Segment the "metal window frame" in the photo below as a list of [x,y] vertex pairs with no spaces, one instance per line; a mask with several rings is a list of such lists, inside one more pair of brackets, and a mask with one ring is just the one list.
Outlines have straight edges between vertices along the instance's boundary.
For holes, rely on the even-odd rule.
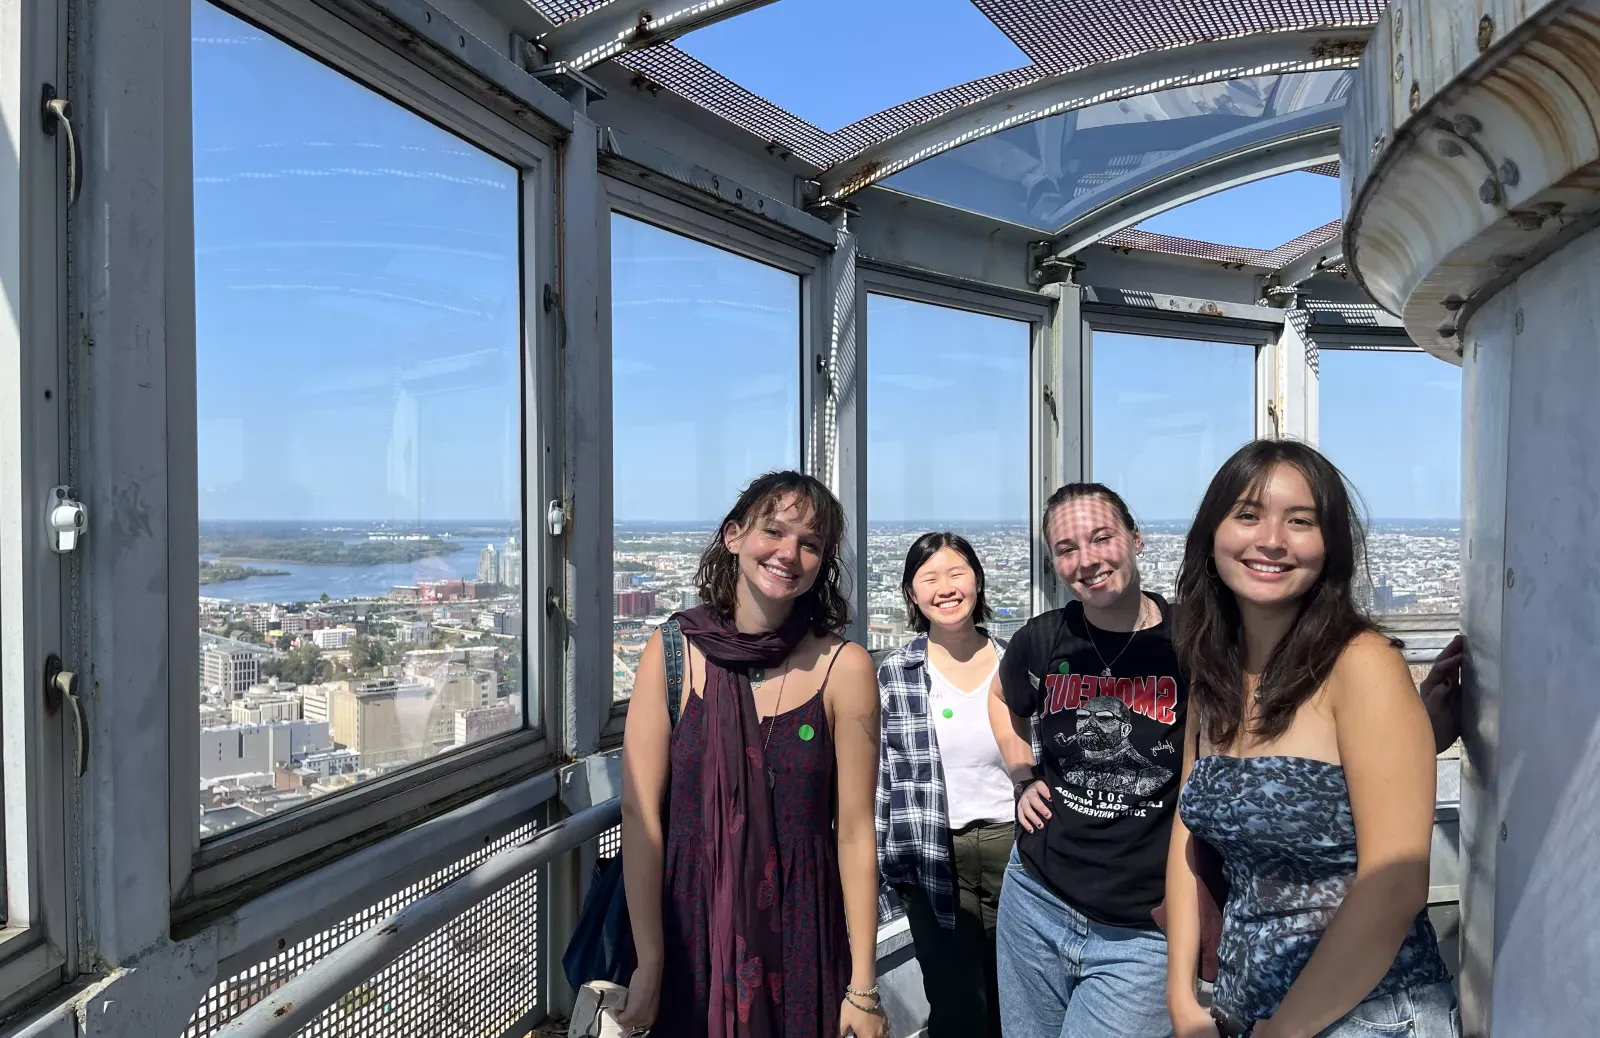
[[42,673],[47,653],[63,654],[69,668],[77,666],[65,645],[64,576],[70,564],[48,551],[44,526],[45,493],[66,479],[66,408],[57,403],[67,399],[65,351],[67,205],[65,199],[65,133],[43,134],[39,87],[48,81],[68,99],[66,4],[51,0],[0,0],[0,40],[18,50],[4,56],[16,74],[0,79],[0,121],[15,127],[20,153],[0,161],[0,198],[20,219],[0,223],[0,280],[12,305],[0,309],[0,539],[0,798],[3,802],[3,833],[0,837],[5,923],[0,929],[0,1015],[62,982],[77,958],[77,898],[69,896],[68,877],[74,839],[67,826],[76,777],[67,740],[74,737],[68,708],[49,714],[42,699]]
[[[538,771],[557,757],[563,663],[559,650],[565,638],[543,609],[542,588],[560,582],[562,546],[545,532],[545,501],[561,497],[554,446],[559,436],[551,350],[557,318],[539,306],[544,286],[555,281],[555,155],[546,140],[436,76],[424,62],[407,57],[313,0],[208,0],[368,89],[515,167],[520,172],[524,579],[524,729],[426,762],[322,800],[201,842],[198,833],[198,603],[174,597],[171,629],[170,834],[174,919],[184,925],[213,916],[297,875]],[[178,419],[169,452],[172,526],[168,531],[169,566],[176,575],[192,571],[198,497],[195,443],[195,345],[191,318],[184,342],[169,341],[169,409]],[[187,127],[193,109],[186,89],[168,119]],[[186,198],[188,249],[193,253],[192,198]]]
[[[1191,316],[1161,316],[1159,307],[1184,298],[1148,294],[1165,302],[1152,307],[1151,316],[1129,314],[1126,308],[1086,300],[1083,305],[1084,334],[1081,390],[1083,467],[1086,478],[1095,479],[1093,441],[1094,333],[1101,332],[1213,343],[1253,349],[1252,422],[1255,437],[1271,435],[1266,418],[1266,402],[1271,398],[1270,384],[1263,381],[1271,371],[1272,348],[1276,340],[1275,324],[1283,324],[1282,311],[1236,304],[1222,307],[1230,316],[1210,318]],[[1191,300],[1197,304],[1219,305],[1209,301]]]
[[[867,434],[870,399],[867,388],[872,343],[868,312],[868,296],[879,295],[1018,322],[1028,325],[1029,471],[1028,518],[1031,574],[1037,572],[1041,559],[1040,490],[1055,465],[1058,452],[1051,441],[1057,432],[1046,401],[1046,387],[1056,397],[1055,351],[1051,340],[1056,304],[1048,295],[1007,290],[864,259],[858,265],[855,313],[859,360],[849,401],[857,411],[855,418],[857,466],[863,471],[856,501],[844,501],[848,516],[859,517],[860,539],[864,549],[869,515],[866,497],[871,462]],[[863,549],[859,557],[860,572],[853,574],[856,598],[851,637],[866,646],[867,555]],[[1033,605],[1040,606],[1036,584]]]
[[[799,426],[796,431],[797,464],[804,471],[811,471],[813,460],[807,447],[818,424],[818,372],[812,358],[827,351],[828,295],[823,284],[831,251],[827,243],[803,237],[780,236],[776,225],[771,235],[744,221],[731,219],[717,210],[719,200],[686,194],[671,197],[642,188],[619,170],[601,172],[602,217],[597,235],[602,285],[601,341],[595,346],[606,354],[608,378],[612,345],[610,214],[622,215],[720,250],[798,276],[800,294],[796,362]],[[612,701],[612,686],[608,683],[593,693],[604,697],[601,745],[607,749],[620,743],[630,700]],[[611,476],[597,492],[605,494],[604,514],[613,515],[614,446],[608,405],[602,446]],[[604,571],[593,575],[610,586],[610,553]]]

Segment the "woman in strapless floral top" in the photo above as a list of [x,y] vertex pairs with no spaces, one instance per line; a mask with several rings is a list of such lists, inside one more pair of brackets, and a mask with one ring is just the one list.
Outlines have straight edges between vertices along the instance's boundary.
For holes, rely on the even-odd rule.
[[[1168,1001],[1178,1038],[1398,1035],[1414,1038],[1452,1038],[1459,1033],[1455,999],[1426,910],[1434,793],[1434,748],[1427,717],[1399,651],[1355,605],[1351,589],[1362,560],[1363,529],[1341,474],[1313,448],[1293,441],[1258,441],[1241,448],[1214,477],[1191,528],[1178,584],[1177,651],[1191,678],[1185,776],[1168,868],[1169,965]],[[1199,890],[1190,843],[1194,837],[1221,855],[1227,887],[1212,1009],[1203,1010],[1194,992],[1200,940]]]

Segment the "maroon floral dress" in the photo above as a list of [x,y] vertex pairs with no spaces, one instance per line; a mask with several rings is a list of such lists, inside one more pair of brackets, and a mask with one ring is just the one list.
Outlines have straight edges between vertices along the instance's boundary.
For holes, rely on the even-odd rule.
[[[774,774],[773,811],[780,860],[783,961],[781,992],[782,1032],[770,1038],[836,1038],[839,1012],[851,969],[834,825],[836,764],[822,693],[760,725],[764,736],[769,724],[774,725],[766,757]],[[664,1038],[700,1038],[707,1033],[709,970],[706,891],[701,856],[705,844],[701,800],[702,770],[707,757],[701,696],[691,694],[671,740],[670,793],[667,801],[663,904],[664,962],[658,1016],[653,1033]]]

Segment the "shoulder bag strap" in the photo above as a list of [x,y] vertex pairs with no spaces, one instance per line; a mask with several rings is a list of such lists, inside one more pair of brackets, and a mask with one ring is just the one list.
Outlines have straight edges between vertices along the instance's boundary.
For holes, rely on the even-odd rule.
[[667,707],[671,727],[675,729],[681,711],[685,658],[685,639],[677,619],[669,619],[661,628],[666,680]]

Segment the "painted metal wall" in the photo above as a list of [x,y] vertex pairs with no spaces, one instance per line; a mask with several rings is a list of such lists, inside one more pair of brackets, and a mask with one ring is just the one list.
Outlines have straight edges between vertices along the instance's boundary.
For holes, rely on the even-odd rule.
[[[1493,955],[1489,991],[1467,984],[1473,1003],[1472,1034],[1485,1034],[1481,1000],[1488,993],[1495,1038],[1593,1033],[1600,1007],[1600,828],[1600,638],[1600,418],[1593,396],[1600,376],[1600,233],[1592,232],[1530,270],[1486,306],[1468,327],[1473,369],[1467,380],[1468,414],[1484,423],[1473,430],[1472,551],[1467,587],[1478,713],[1470,779],[1473,825],[1470,847],[1480,871],[1489,860],[1488,845],[1498,842],[1491,872],[1478,878],[1493,890],[1492,947],[1482,946],[1491,926],[1469,897],[1469,961],[1474,967]],[[1495,567],[1495,527],[1503,522],[1503,568]],[[1503,462],[1503,494],[1494,483]]]

